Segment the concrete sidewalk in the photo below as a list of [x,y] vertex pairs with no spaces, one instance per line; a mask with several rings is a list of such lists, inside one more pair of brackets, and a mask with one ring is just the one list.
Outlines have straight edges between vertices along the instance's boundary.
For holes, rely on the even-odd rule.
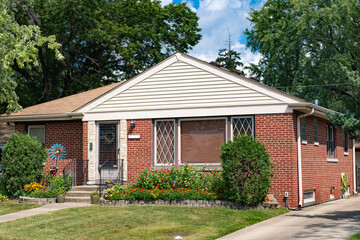
[[333,201],[310,207],[305,208],[300,211],[296,211],[272,218],[245,228],[221,238],[221,240],[253,240],[265,239],[269,240],[296,239],[314,239],[318,240],[325,239],[347,239],[360,231],[360,195],[349,198]]
[[21,211],[0,216],[0,223],[5,222],[12,221],[18,219],[27,217],[41,214],[54,211],[71,208],[91,206],[91,204],[83,203],[58,203],[54,204],[50,204],[46,205],[40,207],[27,210]]

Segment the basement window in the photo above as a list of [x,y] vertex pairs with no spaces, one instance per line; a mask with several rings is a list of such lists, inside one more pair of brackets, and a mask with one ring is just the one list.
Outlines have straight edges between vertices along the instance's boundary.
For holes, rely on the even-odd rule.
[[315,203],[315,190],[310,190],[312,191],[305,191],[304,194],[304,204],[308,204]]

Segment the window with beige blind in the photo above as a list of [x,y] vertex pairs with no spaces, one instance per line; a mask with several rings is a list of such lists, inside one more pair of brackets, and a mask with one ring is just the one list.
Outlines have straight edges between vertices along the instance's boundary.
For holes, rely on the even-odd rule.
[[184,120],[180,121],[180,157],[181,163],[190,163],[194,164],[199,163],[220,163],[220,148],[226,141],[226,119],[210,119],[206,120]]

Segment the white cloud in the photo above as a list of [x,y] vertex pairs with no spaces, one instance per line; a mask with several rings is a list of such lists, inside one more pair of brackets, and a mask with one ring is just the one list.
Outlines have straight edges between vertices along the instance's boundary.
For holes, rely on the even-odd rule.
[[[228,29],[231,35],[232,44],[234,49],[241,52],[242,61],[244,65],[248,65],[251,63],[258,63],[261,57],[260,53],[253,53],[243,44],[239,42],[246,28],[250,26],[250,22],[246,19],[252,8],[258,9],[263,5],[266,0],[258,1],[259,2],[255,5],[250,6],[251,0],[200,0],[199,8],[195,11],[199,17],[199,24],[202,29],[202,38],[200,41],[189,54],[200,59],[207,61],[214,61],[217,57],[219,49],[226,48],[228,39]],[[192,0],[183,0],[187,2],[189,7],[193,8]]]
[[169,4],[173,2],[172,0],[161,0],[161,5],[164,6]]

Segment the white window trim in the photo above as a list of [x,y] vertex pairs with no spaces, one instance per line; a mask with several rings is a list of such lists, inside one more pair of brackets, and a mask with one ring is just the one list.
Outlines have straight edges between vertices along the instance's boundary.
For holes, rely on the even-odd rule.
[[312,198],[306,198],[304,197],[304,203],[304,204],[308,203],[312,203],[316,201],[315,198],[315,190],[309,190],[311,191],[306,191],[304,192],[304,196],[305,196],[306,193],[312,193]]
[[246,116],[234,116],[230,118],[230,123],[231,127],[230,132],[231,140],[233,140],[233,119],[236,118],[234,119],[239,118],[252,118],[252,138],[255,138],[254,120],[254,116],[249,116],[250,115]]
[[314,142],[314,146],[319,146],[319,142]]
[[[179,119],[178,122],[178,163],[179,165],[183,164],[181,161],[181,122],[186,121],[206,120],[225,120],[225,144],[228,140],[228,132],[227,121],[227,117],[211,117],[209,118],[193,118]],[[191,163],[191,165],[200,166],[202,166],[206,163]],[[222,164],[220,163],[211,163],[212,166],[219,166]]]
[[45,125],[29,125],[28,128],[28,134],[30,137],[30,129],[33,128],[43,128],[44,130],[44,143],[41,143],[45,145],[46,140],[46,136]]
[[[157,122],[164,121],[173,121],[174,125],[174,135],[176,132],[176,120],[174,119],[161,119],[159,120],[155,120],[154,129],[154,166],[169,166],[169,164],[159,163],[157,163],[157,130]],[[174,136],[174,159],[176,162],[176,158],[175,143],[176,143],[175,138],[177,136]],[[174,163],[175,165],[175,162]]]
[[349,156],[349,152],[347,151],[348,152],[344,152],[344,156]]

